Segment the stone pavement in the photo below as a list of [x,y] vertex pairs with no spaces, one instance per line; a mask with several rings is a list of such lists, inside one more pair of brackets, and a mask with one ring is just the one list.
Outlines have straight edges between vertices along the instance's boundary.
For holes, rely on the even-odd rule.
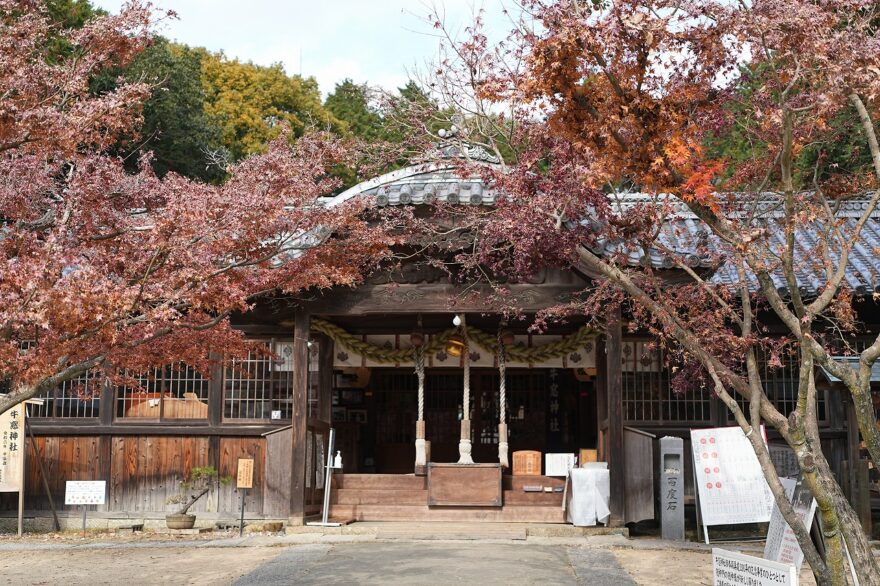
[[[388,523],[384,524],[357,524],[337,529],[303,528],[284,535],[255,533],[241,538],[232,533],[175,538],[150,533],[82,536],[78,534],[31,534],[22,539],[0,535],[0,586],[26,584],[77,586],[172,584],[206,585],[316,584],[474,584],[480,586],[500,584],[589,584],[599,586],[674,584],[678,586],[704,586],[711,583],[711,548],[699,543],[669,542],[651,538],[629,539],[623,535],[588,533],[557,527],[490,527],[456,524],[421,526]],[[760,555],[762,544],[727,544],[727,548]],[[805,568],[801,584],[813,584]]]
[[314,544],[290,548],[236,581],[235,586],[347,584],[372,585],[396,584],[405,585],[430,584],[529,584],[630,586],[635,584],[610,551],[569,545],[540,545],[528,546],[503,543],[471,542],[431,542],[420,541],[404,543],[379,542],[330,545]]

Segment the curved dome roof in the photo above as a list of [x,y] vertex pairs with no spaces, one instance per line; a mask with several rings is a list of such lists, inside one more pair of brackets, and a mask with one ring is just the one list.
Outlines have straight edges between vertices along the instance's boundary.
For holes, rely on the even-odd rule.
[[496,191],[486,185],[478,174],[462,177],[460,167],[454,160],[464,158],[488,165],[495,165],[499,161],[480,148],[466,148],[464,154],[457,146],[448,146],[438,150],[433,161],[414,165],[390,172],[358,184],[335,196],[324,200],[325,205],[334,206],[360,196],[373,197],[377,206],[431,204],[441,202],[468,205],[494,205],[496,198]]

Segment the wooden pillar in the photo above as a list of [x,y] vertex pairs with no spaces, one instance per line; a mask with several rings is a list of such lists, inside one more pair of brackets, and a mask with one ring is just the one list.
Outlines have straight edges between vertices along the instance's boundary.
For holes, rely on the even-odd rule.
[[331,423],[333,380],[334,341],[327,336],[322,335],[319,339],[319,390],[318,419],[327,423]]
[[296,311],[294,323],[293,381],[292,400],[292,438],[289,524],[294,525],[303,525],[305,520],[305,490],[307,451],[308,388],[309,384],[309,353],[308,342],[310,334],[310,319],[308,314],[303,311]]
[[208,405],[208,414],[209,424],[213,427],[218,427],[222,424],[224,404],[224,373],[222,357],[213,353],[211,359],[217,362],[212,368],[211,378],[209,382]]
[[101,426],[110,426],[113,422],[113,415],[115,407],[115,389],[110,382],[109,379],[105,379],[100,394],[99,401],[99,420]]
[[621,526],[625,523],[626,469],[624,442],[624,429],[622,397],[621,363],[622,351],[622,320],[619,306],[609,316],[607,324],[605,345],[606,349],[606,369],[605,376],[607,391],[608,429],[607,446],[609,463],[611,491],[609,507],[611,516],[610,525]]

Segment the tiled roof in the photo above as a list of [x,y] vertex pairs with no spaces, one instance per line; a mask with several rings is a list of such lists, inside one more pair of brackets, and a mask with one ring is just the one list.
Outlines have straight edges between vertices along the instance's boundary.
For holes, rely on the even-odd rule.
[[485,185],[479,176],[462,177],[458,169],[449,164],[430,164],[426,163],[394,171],[357,185],[334,197],[325,199],[326,205],[336,205],[357,197],[373,197],[378,206],[431,204],[441,202],[468,205],[494,205],[496,197],[495,191]]
[[[410,205],[443,202],[466,205],[495,205],[497,192],[486,185],[478,175],[462,177],[458,168],[450,160],[412,166],[383,175],[357,185],[334,197],[324,199],[325,205],[336,205],[359,196],[373,197],[377,206]],[[723,261],[724,248],[718,240],[683,203],[669,196],[665,201],[670,211],[659,233],[656,246],[647,251],[619,241],[601,242],[594,251],[606,254],[625,254],[629,263],[634,266],[649,262],[654,268],[672,269],[675,265],[671,255],[682,258],[693,268],[715,269],[711,279],[717,283],[731,285],[737,282],[736,268],[730,263]],[[880,210],[876,210],[864,227],[859,241],[851,253],[845,278],[850,288],[861,295],[880,290]],[[817,232],[821,226],[799,228],[796,237],[796,271],[800,290],[805,294],[816,293],[825,283],[822,267],[818,265]],[[784,233],[778,220],[782,215],[778,199],[768,195],[767,201],[758,207],[756,224],[768,228],[771,241],[782,245]],[[851,232],[857,220],[867,207],[867,198],[853,198],[841,204],[837,213],[843,232]],[[638,205],[656,201],[656,196],[638,193],[624,193],[613,198],[613,205],[622,215]],[[772,276],[780,291],[788,288],[780,273]],[[831,255],[835,262],[839,256],[832,250]],[[757,282],[752,278],[752,287],[757,289]],[[447,153],[447,158],[461,155]]]
[[[672,199],[667,199],[671,211],[658,236],[658,245],[649,251],[651,265],[657,268],[671,268],[674,263],[664,248],[684,258],[691,267],[717,268],[710,279],[714,282],[731,286],[739,281],[735,266],[729,262],[723,262],[724,246],[682,202]],[[880,210],[875,209],[861,232],[859,240],[850,253],[845,279],[850,288],[861,295],[880,291]],[[826,280],[819,250],[821,222],[808,226],[799,226],[795,234],[795,269],[799,290],[804,294],[812,294],[824,287]],[[779,220],[784,216],[778,196],[768,195],[754,213],[754,225],[766,229],[771,247],[784,248],[784,228]],[[842,234],[853,233],[858,219],[868,207],[869,194],[841,202],[836,212]],[[624,249],[621,243],[608,242],[604,244],[604,253],[626,252],[629,263],[635,266],[645,262],[645,252],[640,249]],[[624,194],[614,200],[618,211],[623,214],[638,204],[652,201],[652,196],[641,194]],[[771,276],[780,292],[788,289],[783,274],[776,271]],[[830,249],[829,253],[834,264],[839,261],[839,250]],[[751,287],[755,290],[758,286],[755,276],[749,275]]]

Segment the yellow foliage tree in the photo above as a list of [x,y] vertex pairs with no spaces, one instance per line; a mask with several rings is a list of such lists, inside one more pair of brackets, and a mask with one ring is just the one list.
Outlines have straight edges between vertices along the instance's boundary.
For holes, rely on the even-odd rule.
[[202,59],[202,81],[205,93],[205,112],[221,130],[221,141],[233,161],[263,151],[269,141],[278,135],[281,122],[286,122],[297,137],[310,127],[340,131],[346,126],[323,107],[317,81],[312,77],[288,76],[280,63],[267,67],[228,58],[222,53],[205,52]]

